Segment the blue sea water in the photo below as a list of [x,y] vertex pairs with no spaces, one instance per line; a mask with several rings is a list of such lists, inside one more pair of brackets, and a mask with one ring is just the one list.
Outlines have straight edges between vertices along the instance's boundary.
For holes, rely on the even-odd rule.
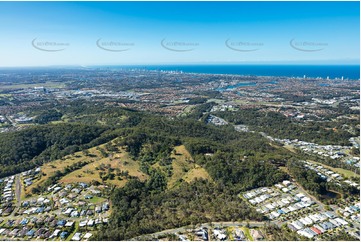
[[304,75],[307,77],[336,78],[340,78],[358,80],[360,79],[360,65],[150,65],[148,66],[136,66],[139,68],[144,68],[150,70],[182,71],[192,73],[226,74],[248,75],[263,76],[276,76],[299,77],[303,77]]

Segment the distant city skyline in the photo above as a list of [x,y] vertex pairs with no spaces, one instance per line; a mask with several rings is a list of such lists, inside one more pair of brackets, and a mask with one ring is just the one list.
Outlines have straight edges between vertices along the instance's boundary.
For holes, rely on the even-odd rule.
[[359,1],[351,2],[0,2],[0,30],[2,37],[0,41],[0,67],[68,65],[134,65],[177,64],[360,64],[360,16]]

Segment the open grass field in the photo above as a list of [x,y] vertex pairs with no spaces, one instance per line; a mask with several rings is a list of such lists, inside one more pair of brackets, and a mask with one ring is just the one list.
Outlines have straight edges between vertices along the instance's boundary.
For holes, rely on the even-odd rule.
[[235,228],[233,227],[227,227],[226,230],[226,234],[227,234],[230,241],[234,241],[234,234]]
[[360,175],[353,172],[352,171],[340,168],[333,168],[333,170],[337,172],[342,175],[343,175],[347,178],[355,177],[359,178],[360,176]]
[[293,146],[287,145],[286,145],[283,147],[290,151],[294,153],[296,153],[296,151]]
[[293,152],[294,153],[296,153],[296,151],[293,147],[288,145],[282,146],[280,146],[274,143],[270,142],[269,141],[269,145],[277,149],[281,149]]
[[210,180],[211,179],[209,175],[205,169],[194,163],[193,164],[193,159],[189,152],[187,150],[184,145],[183,145],[174,148],[174,152],[173,150],[171,157],[173,160],[172,164],[173,168],[173,174],[171,178],[169,179],[168,184],[168,188],[172,188],[176,185],[178,180],[181,179],[185,180],[186,182],[190,182],[194,180],[196,178],[201,178]]
[[71,241],[72,238],[78,230],[79,228],[79,222],[77,221],[75,221],[74,229],[72,233],[70,234],[66,240],[67,241]]
[[64,123],[64,121],[60,120],[56,120],[58,121],[52,121],[49,123],[53,124],[57,124]]
[[244,100],[238,99],[236,100],[234,100],[234,102],[240,105],[250,104],[249,103],[249,102]]
[[5,85],[1,85],[0,88],[0,90],[11,89],[20,89],[31,88],[38,87],[53,88],[62,88],[66,86],[62,83],[56,82],[44,82],[46,83],[41,83],[23,84]]
[[95,196],[87,201],[91,202],[89,203],[97,204],[105,202],[107,200],[104,198]]
[[[130,158],[128,153],[123,148],[119,148],[119,151],[108,157],[102,157],[101,152],[96,148],[105,149],[105,145],[102,145],[88,149],[90,156],[86,156],[83,152],[77,152],[71,155],[66,156],[64,159],[56,160],[52,162],[45,164],[41,167],[42,171],[45,175],[41,176],[41,178],[37,180],[25,190],[25,194],[31,195],[32,188],[44,182],[58,170],[62,171],[67,166],[83,161],[90,162],[81,168],[67,174],[60,179],[59,182],[67,183],[84,182],[89,183],[93,181],[97,181],[103,183],[99,173],[101,172],[107,173],[108,168],[103,168],[103,172],[101,166],[109,166],[115,169],[117,168],[121,171],[128,171],[129,176],[136,176],[142,181],[146,180],[148,176],[140,171],[138,162]],[[120,180],[116,177],[113,180],[107,179],[104,183],[108,185],[114,185],[118,187],[123,187],[128,180],[124,178]]]
[[183,111],[183,114],[187,114],[191,113],[193,109],[195,106],[196,105],[188,105],[190,106],[185,107]]
[[242,229],[247,239],[247,240],[251,241],[255,241],[254,240],[250,233],[250,229],[246,227],[242,227],[241,229]]
[[207,102],[207,103],[212,102],[214,102],[218,104],[222,104],[225,103],[225,100],[221,99],[211,98],[212,99],[208,99]]
[[21,185],[20,199],[22,202],[25,198],[25,190],[26,192],[25,187],[23,182],[23,178],[21,176],[21,181],[20,179]]
[[283,166],[280,166],[279,169],[286,173],[288,173],[288,171],[287,167]]
[[[99,173],[102,171],[95,168],[99,167],[98,168],[102,165],[110,165],[110,167],[115,169],[118,168],[122,171],[128,171],[129,175],[138,177],[142,181],[146,180],[148,176],[140,171],[138,162],[130,158],[128,153],[123,149],[119,149],[119,152],[113,155],[113,157],[99,158],[95,161],[63,177],[60,181],[65,183],[80,182],[86,182],[88,183],[94,180],[99,181],[97,182],[102,182]],[[116,177],[113,181],[108,179],[105,183],[109,185],[114,185],[120,187],[124,186],[127,181],[126,179],[118,180]]]
[[201,178],[207,180],[212,180],[207,171],[203,168],[198,165],[196,165],[195,168],[191,169],[183,178],[186,182],[190,182],[196,179],[197,178]]
[[[142,181],[148,180],[148,175],[140,171],[139,162],[132,159],[123,147],[117,147],[118,150],[113,152],[107,151],[108,155],[109,156],[103,157],[101,149],[106,150],[106,144],[88,149],[88,155],[83,152],[77,152],[62,159],[56,160],[43,165],[41,168],[43,175],[38,178],[32,185],[28,187],[22,193],[24,198],[32,195],[32,189],[42,184],[57,171],[63,171],[65,167],[70,166],[79,162],[86,162],[89,163],[80,168],[71,172],[60,178],[58,182],[67,184],[68,183],[76,183],[81,182],[90,183],[95,181],[107,185],[119,187],[123,187],[127,182],[129,178],[125,175],[121,175],[121,172],[128,172],[128,176],[137,177]],[[173,170],[172,176],[168,179],[168,189],[176,186],[181,179],[189,183],[197,178],[212,180],[205,169],[194,163],[193,159],[183,144],[174,148],[171,157],[173,160],[172,164]],[[110,173],[114,175],[112,179],[109,178],[102,180],[102,176],[106,176]],[[152,166],[155,168],[163,168],[157,163]]]
[[[31,194],[31,190],[38,185],[43,183],[44,182],[58,170],[62,170],[67,166],[69,166],[75,163],[82,161],[90,160],[89,157],[84,156],[82,152],[77,152],[72,155],[68,155],[63,159],[53,161],[43,165],[41,168],[43,174],[46,174],[42,176],[41,177],[41,178],[35,181],[34,182],[31,186],[27,187],[25,191],[27,195],[28,194]],[[95,148],[88,149],[90,153],[95,153]]]
[[184,145],[182,145],[174,148],[171,157],[173,160],[172,164],[173,170],[173,174],[171,178],[169,179],[168,184],[168,188],[170,188],[174,186],[176,182],[184,176],[188,170],[190,170],[194,165],[189,162],[193,160],[189,153],[186,149]]

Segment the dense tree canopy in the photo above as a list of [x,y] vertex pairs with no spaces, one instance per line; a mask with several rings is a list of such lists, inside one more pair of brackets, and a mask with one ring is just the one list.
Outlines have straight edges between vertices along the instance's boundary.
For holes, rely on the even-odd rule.
[[175,189],[159,192],[158,188],[153,186],[148,183],[143,183],[137,180],[131,180],[123,189],[116,189],[111,198],[114,209],[112,213],[109,227],[98,233],[94,239],[99,240],[128,240],[137,236],[176,227],[213,221],[234,221],[247,219],[258,220],[263,220],[262,215],[246,205],[237,195],[231,188],[218,185],[202,180],[198,180],[190,184],[183,183]]
[[326,123],[315,122],[299,123],[295,122],[281,114],[276,112],[263,112],[257,109],[246,109],[235,112],[218,112],[215,114],[235,124],[240,124],[249,125],[252,130],[263,132],[273,137],[278,138],[298,139],[300,140],[322,144],[332,144],[349,145],[349,138],[353,136],[348,132],[339,128],[337,132],[336,132],[331,128],[338,127],[336,123],[329,125]]
[[21,131],[0,134],[0,176],[10,175],[25,169],[29,169],[44,162],[60,158],[66,155],[79,151],[81,146],[90,142],[100,136],[105,130],[104,128],[93,125],[93,126],[78,124],[59,124],[57,125],[48,125],[32,127]]

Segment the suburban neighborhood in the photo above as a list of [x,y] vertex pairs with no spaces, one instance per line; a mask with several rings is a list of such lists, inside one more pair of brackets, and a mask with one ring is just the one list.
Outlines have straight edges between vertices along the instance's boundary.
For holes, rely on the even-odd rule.
[[321,203],[316,201],[305,193],[298,185],[291,181],[286,180],[281,183],[277,184],[273,187],[265,187],[252,190],[240,195],[241,198],[246,200],[261,213],[266,215],[272,222],[278,225],[286,224],[288,228],[302,236],[309,239],[327,234],[331,234],[339,229],[342,229],[359,240],[360,236],[359,224],[360,218],[360,201],[348,204],[344,209],[337,206],[332,206],[328,209]]
[[40,168],[36,168],[17,175],[5,178],[0,181],[0,185],[2,192],[1,196],[0,215],[0,239],[7,240],[70,240],[77,241],[90,239],[94,231],[101,229],[103,225],[108,223],[110,212],[110,204],[108,199],[103,196],[102,188],[81,182],[65,184],[57,183],[47,187],[46,192],[38,195],[34,195],[21,199],[21,196],[15,196],[19,191],[15,184],[14,180],[18,177],[22,182],[21,186],[29,186],[41,170]]

